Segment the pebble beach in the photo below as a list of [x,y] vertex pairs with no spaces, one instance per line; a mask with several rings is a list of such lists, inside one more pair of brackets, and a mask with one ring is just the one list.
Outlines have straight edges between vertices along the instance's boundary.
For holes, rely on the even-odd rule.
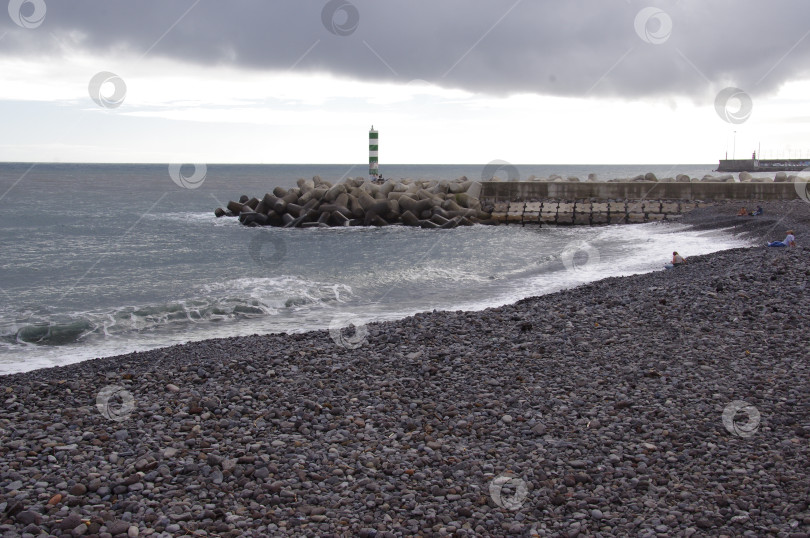
[[[688,258],[688,265],[636,276],[606,279],[568,290],[477,312],[432,312],[346,330],[248,336],[205,341],[0,377],[0,532],[5,536],[559,536],[810,536],[810,261],[810,204],[800,201],[763,203],[764,216],[735,217],[741,203],[701,207],[680,220],[699,229],[742,235],[763,245]],[[767,240],[780,240],[793,228],[798,248],[765,248]]]

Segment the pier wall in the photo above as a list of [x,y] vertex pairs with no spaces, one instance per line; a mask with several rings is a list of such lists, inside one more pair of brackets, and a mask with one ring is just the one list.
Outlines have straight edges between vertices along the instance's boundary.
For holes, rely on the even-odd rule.
[[645,199],[692,200],[708,201],[725,200],[789,200],[799,198],[794,183],[753,183],[673,182],[669,183],[657,182],[483,182],[480,198],[482,202],[510,201],[539,201],[547,199],[568,200],[587,199],[610,200]]
[[719,161],[718,172],[742,172],[744,171],[756,173],[762,172],[767,173],[771,173],[781,171],[806,171],[810,164],[810,159],[753,159],[725,159]]
[[493,219],[509,224],[577,224],[586,225],[647,222],[675,219],[680,215],[697,207],[721,200],[737,200],[751,205],[757,201],[774,200],[788,200],[800,198],[794,183],[707,183],[692,182],[674,183],[639,182],[612,183],[540,182],[483,182],[480,197],[481,203],[494,206]]

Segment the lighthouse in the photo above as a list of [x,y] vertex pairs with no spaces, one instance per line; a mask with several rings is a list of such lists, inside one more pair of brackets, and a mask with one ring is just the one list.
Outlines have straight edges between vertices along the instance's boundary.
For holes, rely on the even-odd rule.
[[378,151],[378,131],[374,129],[372,124],[369,134],[369,177],[371,181],[376,180],[379,176]]

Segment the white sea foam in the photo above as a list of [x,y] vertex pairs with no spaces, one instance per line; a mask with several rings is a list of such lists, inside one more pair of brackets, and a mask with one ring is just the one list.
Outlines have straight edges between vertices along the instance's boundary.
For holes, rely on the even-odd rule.
[[195,225],[235,225],[239,222],[234,218],[218,218],[211,212],[178,212],[156,213],[148,213],[143,216],[144,220],[157,221],[171,221]]

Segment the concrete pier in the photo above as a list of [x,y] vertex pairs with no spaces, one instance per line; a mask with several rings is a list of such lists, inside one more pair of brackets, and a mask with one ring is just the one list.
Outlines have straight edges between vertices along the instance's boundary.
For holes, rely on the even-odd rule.
[[790,200],[800,198],[795,183],[685,183],[629,182],[622,183],[528,182],[483,182],[480,198],[482,204],[493,206],[492,219],[508,225],[517,224],[596,225],[626,223],[638,223],[676,219],[684,213],[706,204],[723,200],[735,200],[750,206],[753,211],[755,202],[769,200]]
[[793,182],[745,183],[729,182],[602,182],[509,182],[482,182],[482,189],[479,198],[482,202],[511,201],[540,201],[548,199],[565,200],[594,199],[601,201],[635,199],[701,200],[705,201],[724,200],[786,200],[799,198]]
[[754,157],[750,159],[728,159],[720,160],[717,170],[719,172],[736,172],[771,173],[781,171],[802,171],[810,167],[810,159],[758,159]]
[[515,224],[598,225],[628,223],[638,223],[676,219],[680,215],[706,203],[662,200],[615,200],[603,202],[592,202],[588,200],[567,201],[547,200],[542,202],[502,201],[494,203],[492,218],[497,221],[509,225]]

